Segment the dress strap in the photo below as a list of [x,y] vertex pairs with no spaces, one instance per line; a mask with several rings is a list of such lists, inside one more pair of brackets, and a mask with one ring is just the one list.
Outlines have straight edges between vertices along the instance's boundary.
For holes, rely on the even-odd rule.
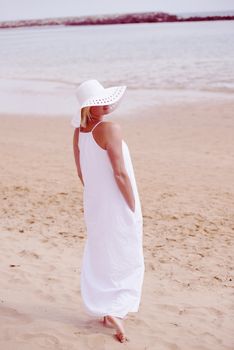
[[96,122],[95,126],[92,128],[91,133],[97,125],[102,122],[102,120],[97,123]]

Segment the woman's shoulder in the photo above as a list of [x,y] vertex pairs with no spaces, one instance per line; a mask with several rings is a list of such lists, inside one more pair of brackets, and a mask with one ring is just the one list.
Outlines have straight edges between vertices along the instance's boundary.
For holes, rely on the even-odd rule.
[[103,124],[102,135],[106,143],[110,143],[119,142],[122,140],[122,133],[120,124],[114,121],[105,121],[102,123],[99,124]]
[[103,126],[107,129],[115,130],[119,129],[120,131],[121,127],[120,124],[114,121],[104,121],[101,123],[99,124],[103,124]]

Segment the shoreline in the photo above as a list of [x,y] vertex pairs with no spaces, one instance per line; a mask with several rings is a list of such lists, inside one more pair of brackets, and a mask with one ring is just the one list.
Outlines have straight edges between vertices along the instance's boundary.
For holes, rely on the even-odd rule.
[[[58,81],[50,81],[38,80],[4,79],[0,79],[0,98],[2,102],[0,110],[0,115],[31,116],[51,117],[58,116],[70,116],[75,115],[78,105],[75,94],[75,88],[77,84],[71,82],[69,83]],[[231,103],[233,98],[233,93],[232,89],[226,89],[222,88],[214,90],[191,89],[179,88],[175,89],[139,88],[133,89],[128,86],[126,92],[118,108],[117,115],[125,114],[125,112],[129,113],[143,109],[160,107],[173,105],[177,106],[183,103],[187,104],[208,103]]]

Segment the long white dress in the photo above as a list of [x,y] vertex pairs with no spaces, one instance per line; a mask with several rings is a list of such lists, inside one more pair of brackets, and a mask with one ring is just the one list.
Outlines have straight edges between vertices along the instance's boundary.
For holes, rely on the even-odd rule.
[[92,131],[101,121],[99,121],[90,132],[79,132],[80,165],[84,183],[83,199],[84,217],[87,233],[81,268],[80,286],[84,309],[88,315],[101,317],[107,315],[124,318],[128,312],[137,312],[139,308],[142,290],[145,267],[143,251],[143,221],[140,201],[129,150],[127,144],[122,139],[122,149],[126,169],[130,178],[135,197],[135,212],[131,211],[115,181],[112,166],[107,152],[96,143]]

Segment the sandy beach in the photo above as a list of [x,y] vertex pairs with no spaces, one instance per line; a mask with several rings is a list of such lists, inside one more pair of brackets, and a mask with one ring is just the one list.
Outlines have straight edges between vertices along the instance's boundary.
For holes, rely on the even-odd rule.
[[83,308],[80,293],[80,267],[86,235],[83,214],[82,197],[83,187],[76,173],[72,150],[73,129],[68,117],[25,117],[14,115],[4,115],[0,116],[1,176],[1,215],[0,348],[6,350],[52,350],[103,349],[160,350],[230,350],[234,348],[233,265],[234,202],[234,140],[233,136],[234,118],[234,102],[208,102],[187,103],[147,108],[123,115],[113,114],[110,119],[120,123],[131,154],[142,205],[144,224],[144,251],[146,270],[141,305],[138,313],[129,314],[125,324],[130,341],[123,345],[114,339],[114,330],[103,326],[100,319],[87,317]]

